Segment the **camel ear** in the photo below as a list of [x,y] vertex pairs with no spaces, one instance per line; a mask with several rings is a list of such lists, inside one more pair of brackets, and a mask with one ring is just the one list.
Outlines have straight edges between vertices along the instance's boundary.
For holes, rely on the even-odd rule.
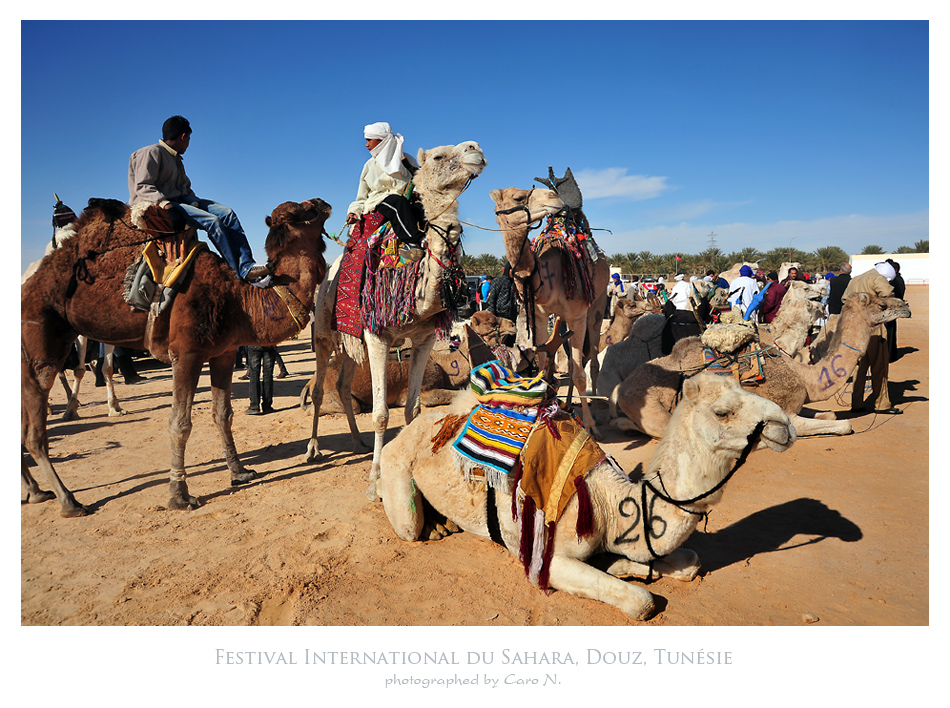
[[684,380],[683,387],[683,398],[693,403],[697,402],[700,392],[700,387],[698,382],[693,378],[688,378]]
[[270,227],[272,222],[271,217],[270,215],[269,215],[265,217],[265,225],[268,227]]
[[417,155],[417,162],[421,167],[424,162],[425,158],[425,149],[419,148]]
[[497,203],[499,200],[501,192],[501,190],[497,189],[495,189],[490,191],[489,195],[492,200]]

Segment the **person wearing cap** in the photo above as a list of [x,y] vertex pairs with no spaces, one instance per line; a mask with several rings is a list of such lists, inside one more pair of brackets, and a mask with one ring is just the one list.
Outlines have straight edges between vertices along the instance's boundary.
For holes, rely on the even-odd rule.
[[753,271],[751,267],[747,265],[743,265],[740,269],[740,276],[732,281],[730,288],[729,300],[730,304],[733,308],[738,308],[744,314],[752,302],[752,299],[758,291],[758,285],[753,277]]
[[189,146],[192,129],[188,120],[180,115],[167,118],[162,127],[163,138],[158,143],[141,148],[130,155],[128,181],[130,206],[143,202],[153,203],[165,209],[177,209],[190,225],[206,232],[220,254],[240,278],[263,288],[269,283],[269,268],[256,264],[242,226],[233,210],[211,200],[198,198],[192,189],[190,180],[186,175],[182,157]]
[[[877,325],[873,329],[864,355],[860,357],[853,377],[851,409],[855,411],[866,410],[865,393],[866,380],[870,373],[872,388],[871,403],[875,412],[883,414],[902,414],[902,410],[893,406],[889,398],[888,385],[888,376],[889,362],[886,331],[883,325]],[[842,297],[842,302],[847,302],[848,298],[861,293],[872,294],[882,298],[894,297],[894,290],[891,282],[897,273],[887,261],[876,264],[873,269],[851,279]]]
[[673,303],[678,310],[690,310],[689,301],[689,297],[691,289],[690,283],[686,282],[683,274],[677,274],[674,279],[675,283],[670,292],[669,301]]

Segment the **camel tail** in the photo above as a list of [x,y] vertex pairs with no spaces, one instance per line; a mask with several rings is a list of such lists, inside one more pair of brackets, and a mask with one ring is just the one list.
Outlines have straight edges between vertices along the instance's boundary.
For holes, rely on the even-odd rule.
[[305,384],[300,394],[299,401],[299,406],[302,411],[306,411],[308,407],[308,400],[310,396],[310,387],[309,382]]

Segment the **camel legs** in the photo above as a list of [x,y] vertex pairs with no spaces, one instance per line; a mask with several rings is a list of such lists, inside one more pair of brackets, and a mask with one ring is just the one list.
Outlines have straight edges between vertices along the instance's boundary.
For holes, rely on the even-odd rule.
[[424,511],[423,496],[414,482],[408,456],[401,456],[394,458],[390,455],[387,460],[386,474],[379,479],[379,490],[382,495],[384,510],[397,536],[405,541],[419,541],[424,524]]
[[49,458],[49,448],[47,430],[47,417],[49,392],[57,376],[59,367],[50,363],[51,359],[21,362],[21,442],[46,477],[54,492],[41,490],[29,471],[25,457],[21,456],[21,480],[27,492],[27,502],[40,503],[55,498],[59,499],[61,506],[61,516],[74,517],[87,515],[89,511],[79,504],[57,475]]
[[807,418],[800,415],[789,415],[791,421],[798,437],[804,436],[828,434],[835,435],[845,435],[850,434],[853,430],[850,420],[830,420],[811,418]]
[[[170,498],[168,504],[169,509],[185,509],[192,510],[200,506],[200,502],[196,497],[189,495],[186,480],[184,457],[185,446],[192,430],[192,408],[194,396],[203,362],[200,357],[192,354],[177,355],[173,351],[170,355],[173,378],[171,412],[169,422],[169,432],[172,451],[170,477]],[[233,357],[231,363],[233,369]]]
[[[321,457],[318,434],[319,418],[324,396],[325,379],[329,361],[333,351],[333,345],[328,341],[321,338],[316,340],[315,371],[314,376],[308,384],[310,388],[313,407],[313,416],[312,433],[307,448],[306,461],[311,462]],[[363,442],[356,424],[351,392],[356,363],[341,350],[338,355],[343,357],[336,385],[340,400],[347,418],[353,444],[353,453],[362,454],[369,451]],[[301,406],[304,401],[304,392],[301,392]]]
[[244,468],[237,453],[232,434],[233,412],[231,397],[232,376],[234,367],[235,351],[231,350],[209,361],[211,380],[212,403],[213,419],[219,430],[224,448],[226,463],[231,473],[231,487],[249,482],[256,478],[255,471]]
[[646,620],[651,616],[655,608],[653,597],[650,592],[641,587],[626,582],[601,571],[577,559],[555,553],[552,558],[550,567],[549,586],[579,597],[597,600],[614,606],[638,620]]
[[126,411],[122,410],[120,406],[115,392],[113,376],[114,370],[114,345],[104,345],[105,355],[102,372],[106,382],[108,407],[109,410],[108,415],[114,417],[125,415]]
[[654,561],[652,571],[649,564],[635,561],[622,557],[610,564],[606,571],[610,575],[617,577],[632,577],[647,578],[651,576],[656,577],[668,577],[685,582],[693,581],[701,566],[697,553],[686,548],[678,548],[665,556]]
[[436,340],[436,335],[434,329],[427,338],[417,343],[414,340],[410,364],[409,377],[405,410],[405,422],[408,426],[421,412],[421,393],[422,383],[427,362]]
[[[582,410],[582,418],[584,426],[595,439],[602,439],[602,434],[598,431],[592,415],[587,397],[587,376],[585,370],[584,343],[584,334],[588,328],[587,312],[582,317],[568,323],[569,327],[575,334],[571,339],[570,344],[571,353],[569,370],[572,382],[580,397]],[[591,356],[592,380],[595,376],[594,372],[596,357]],[[599,372],[599,362],[596,367]]]
[[[369,485],[366,491],[366,497],[372,501],[379,501],[380,497],[377,491],[377,481],[380,475],[380,459],[389,419],[389,411],[387,399],[386,363],[390,344],[367,332],[364,334],[371,374],[373,393],[373,408],[372,417],[375,436],[372,463],[369,475]],[[407,410],[410,405],[407,401]]]

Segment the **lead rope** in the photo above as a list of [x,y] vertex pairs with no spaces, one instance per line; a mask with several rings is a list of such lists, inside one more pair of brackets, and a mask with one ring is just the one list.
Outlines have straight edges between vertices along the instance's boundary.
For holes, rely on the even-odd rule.
[[[641,499],[644,536],[648,550],[655,560],[663,557],[656,554],[651,543],[652,525],[648,523],[647,518],[646,491],[648,487],[654,496],[690,514],[705,517],[708,524],[708,512],[699,512],[683,508],[685,505],[692,504],[709,496],[721,489],[745,462],[765,426],[765,422],[760,421],[748,437],[746,445],[732,469],[721,481],[708,491],[691,499],[683,500],[677,500],[658,490],[645,478],[641,487]],[[665,492],[665,487],[659,470],[657,470],[656,476]]]

